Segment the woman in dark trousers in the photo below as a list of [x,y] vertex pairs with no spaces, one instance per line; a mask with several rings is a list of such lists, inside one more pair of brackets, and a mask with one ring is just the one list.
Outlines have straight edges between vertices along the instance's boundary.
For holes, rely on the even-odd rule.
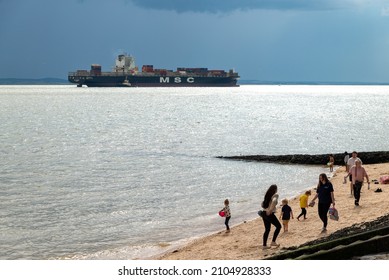
[[312,206],[314,205],[314,201],[315,201],[317,197],[319,201],[318,204],[318,212],[319,216],[323,223],[323,225],[322,232],[326,232],[327,228],[328,218],[327,213],[332,203],[335,208],[335,202],[333,185],[332,184],[328,179],[325,173],[323,173],[319,175],[319,182],[317,188],[317,192],[315,196],[312,200],[310,204]]
[[263,235],[263,249],[267,249],[271,248],[267,246],[267,241],[271,227],[272,223],[276,228],[273,235],[271,246],[276,247],[281,246],[275,242],[280,232],[282,226],[279,221],[275,215],[276,207],[278,203],[277,185],[271,185],[264,196],[264,200],[262,204],[263,211],[261,216],[263,220],[265,228],[265,231]]

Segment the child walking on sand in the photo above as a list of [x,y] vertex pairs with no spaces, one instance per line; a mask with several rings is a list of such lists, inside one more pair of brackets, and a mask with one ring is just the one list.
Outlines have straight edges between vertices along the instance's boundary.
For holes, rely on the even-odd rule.
[[304,216],[304,219],[308,219],[306,217],[307,212],[306,209],[308,206],[308,198],[311,194],[311,190],[309,190],[304,193],[306,194],[301,195],[300,200],[300,207],[302,211],[297,218],[298,222],[301,216]]
[[223,211],[225,214],[225,219],[226,233],[229,233],[230,232],[229,221],[231,217],[231,214],[229,206],[229,201],[227,198],[224,202],[224,208],[220,211]]
[[288,204],[288,198],[287,200],[286,198],[282,200],[282,208],[281,212],[280,219],[282,219],[282,221],[284,228],[284,232],[288,232],[288,225],[290,218],[294,219],[292,210],[290,206]]

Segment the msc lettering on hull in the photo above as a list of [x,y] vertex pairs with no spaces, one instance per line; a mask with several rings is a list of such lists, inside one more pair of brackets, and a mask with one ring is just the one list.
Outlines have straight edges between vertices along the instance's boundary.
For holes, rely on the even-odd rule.
[[[160,77],[160,83],[170,83],[170,77]],[[183,82],[181,77],[175,77],[174,79],[174,83],[181,83]],[[189,83],[194,83],[194,78],[192,77],[188,77],[187,79],[186,77],[186,82]],[[185,82],[185,79],[184,80]]]

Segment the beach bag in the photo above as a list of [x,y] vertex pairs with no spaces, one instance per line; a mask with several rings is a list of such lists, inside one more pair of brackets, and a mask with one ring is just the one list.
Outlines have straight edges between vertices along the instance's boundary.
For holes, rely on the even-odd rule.
[[221,217],[225,217],[225,212],[223,211],[219,211],[219,216]]
[[333,208],[329,208],[329,211],[330,219],[337,221],[339,220],[339,215],[337,210],[334,206]]

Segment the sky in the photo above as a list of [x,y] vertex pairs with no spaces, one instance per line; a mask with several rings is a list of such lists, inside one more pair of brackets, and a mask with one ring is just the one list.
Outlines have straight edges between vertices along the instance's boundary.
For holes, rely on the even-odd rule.
[[50,77],[67,79],[68,72],[80,69],[89,69],[91,64],[100,64],[105,71],[111,70],[117,55],[125,52],[135,57],[137,65],[152,64],[156,68],[175,69],[179,67],[207,67],[211,69],[233,69],[239,73],[242,80],[293,82],[346,82],[389,83],[389,0],[195,0],[26,0],[0,0],[0,78],[43,78]]

